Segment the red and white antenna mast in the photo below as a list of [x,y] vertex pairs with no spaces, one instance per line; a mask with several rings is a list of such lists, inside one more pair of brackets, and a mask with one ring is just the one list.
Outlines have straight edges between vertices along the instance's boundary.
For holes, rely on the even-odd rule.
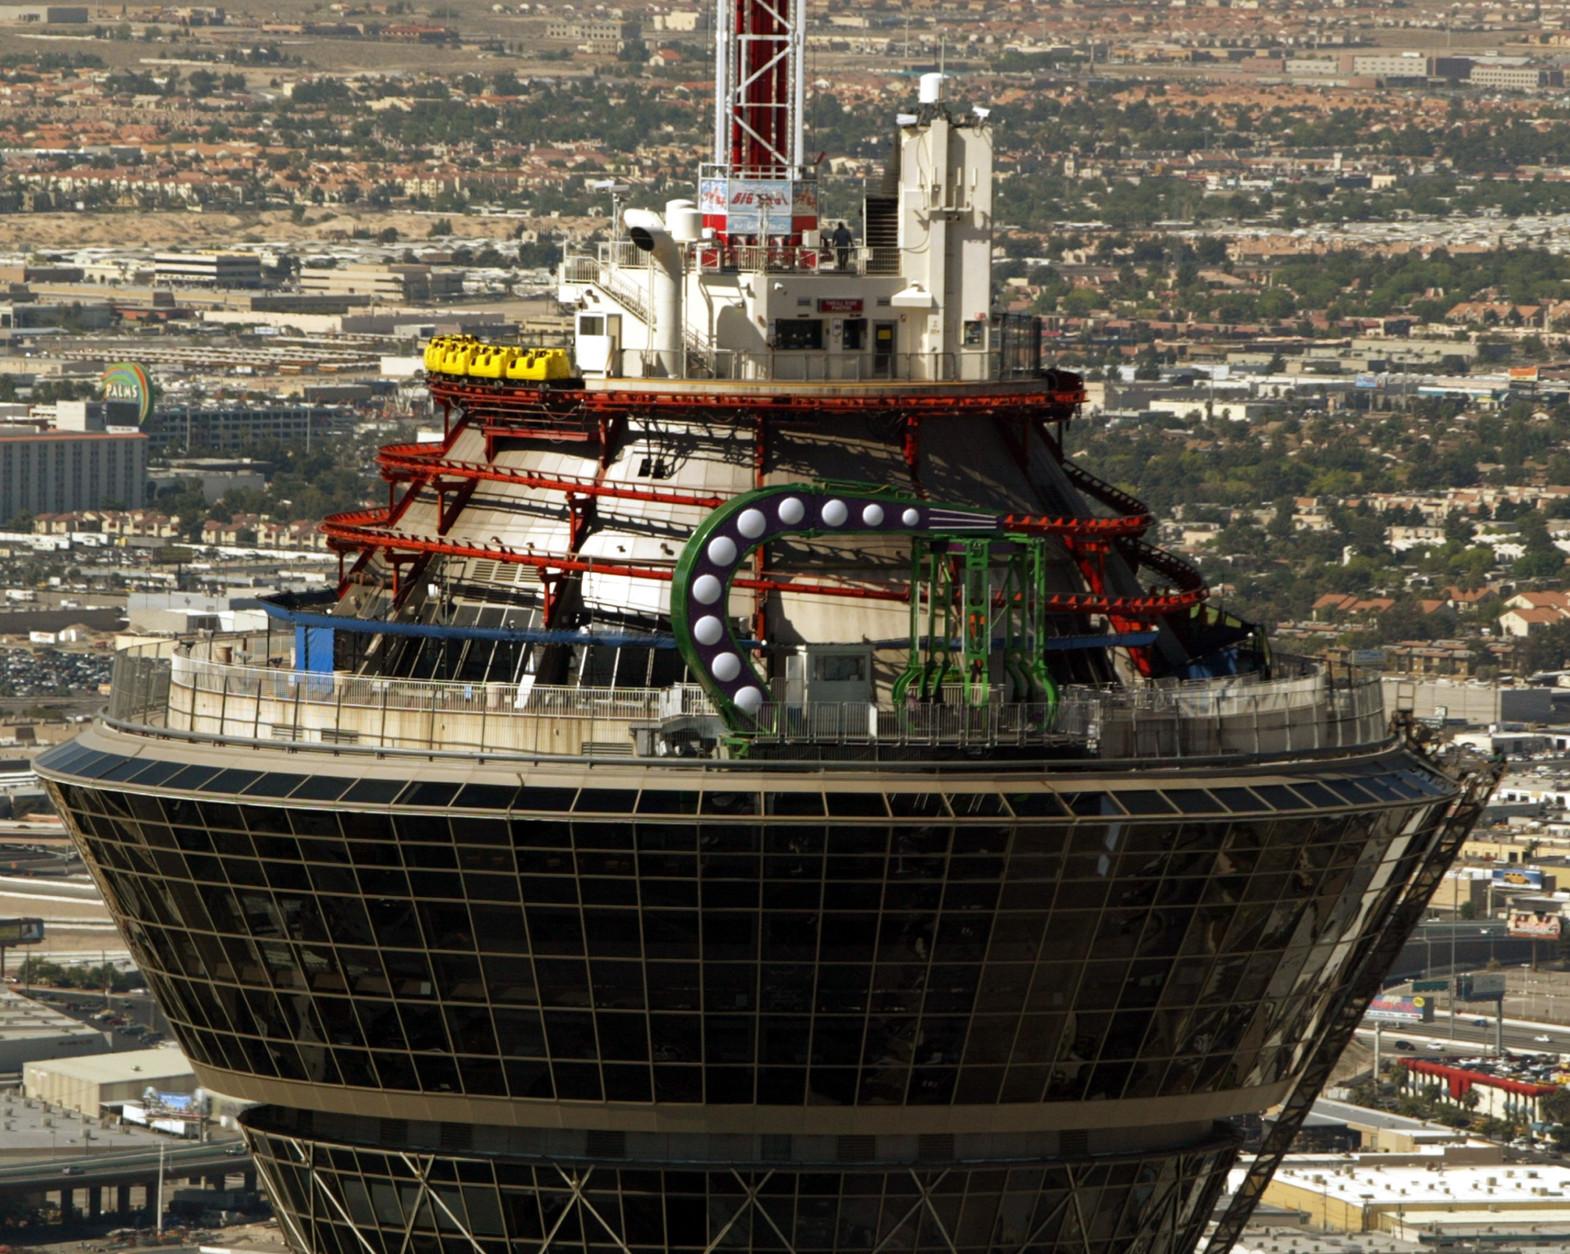
[[718,0],[714,164],[730,167],[732,178],[787,178],[802,165],[803,128],[805,20],[805,0]]
[[817,227],[816,196],[811,174],[802,167],[805,72],[805,0],[718,0],[716,20],[716,95],[712,165],[702,173],[706,186],[699,190],[705,223],[727,238],[739,235],[798,238],[801,230]]

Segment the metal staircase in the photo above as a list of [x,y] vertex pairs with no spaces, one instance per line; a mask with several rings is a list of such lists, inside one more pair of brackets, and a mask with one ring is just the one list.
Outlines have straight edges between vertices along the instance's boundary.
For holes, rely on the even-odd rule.
[[868,195],[864,198],[863,227],[863,242],[867,250],[866,274],[897,275],[900,271],[898,227],[899,202],[895,195]]
[[[647,326],[651,325],[651,315],[644,292],[639,285],[629,283],[622,277],[622,268],[602,261],[598,267],[595,286]],[[713,377],[715,366],[712,347],[689,325],[683,327],[683,337],[686,353],[687,373],[689,377]]]

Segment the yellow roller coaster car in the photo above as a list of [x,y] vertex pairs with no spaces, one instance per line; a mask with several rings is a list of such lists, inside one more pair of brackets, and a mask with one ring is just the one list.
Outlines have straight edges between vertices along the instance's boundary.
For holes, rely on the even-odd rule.
[[571,378],[571,362],[565,349],[554,348],[550,349],[533,349],[519,355],[507,369],[506,377],[513,380],[544,381]]
[[565,380],[573,377],[570,355],[564,348],[525,348],[521,346],[489,343],[467,335],[434,336],[425,346],[423,360],[426,374],[460,375],[475,378],[532,382]]
[[423,364],[427,373],[440,373],[446,371],[445,361],[448,353],[461,346],[472,346],[480,343],[475,337],[463,335],[440,335],[432,338],[426,345],[423,356]]
[[475,354],[485,347],[481,342],[463,337],[456,337],[448,345],[442,355],[439,367],[440,372],[453,375],[467,375],[469,365]]
[[467,372],[470,377],[497,379],[503,378],[507,369],[522,351],[515,345],[481,344],[474,353],[469,363]]

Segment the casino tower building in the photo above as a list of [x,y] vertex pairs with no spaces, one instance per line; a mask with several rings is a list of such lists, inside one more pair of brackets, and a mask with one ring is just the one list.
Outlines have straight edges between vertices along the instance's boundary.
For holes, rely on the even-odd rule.
[[1282,1113],[1211,1244],[1229,1244],[1489,791],[1488,775],[1438,764],[1385,716],[1376,679],[1274,651],[1262,631],[1211,606],[1199,572],[1148,542],[1149,511],[1063,454],[1083,386],[1043,363],[1040,324],[992,312],[992,121],[929,75],[904,114],[882,180],[849,188],[820,180],[802,155],[802,5],[739,0],[719,6],[714,150],[691,199],[625,210],[597,254],[567,257],[559,279],[575,335],[561,350],[442,338],[424,363],[446,439],[381,450],[389,504],[327,519],[342,578],[320,596],[274,600],[270,632],[186,639],[118,654],[109,708],[90,729],[37,764],[202,1085],[251,1102],[242,1126],[292,1246],[303,1254],[530,1251],[1186,1251],[1200,1240],[1239,1152],[1239,1122],[1277,1104]]

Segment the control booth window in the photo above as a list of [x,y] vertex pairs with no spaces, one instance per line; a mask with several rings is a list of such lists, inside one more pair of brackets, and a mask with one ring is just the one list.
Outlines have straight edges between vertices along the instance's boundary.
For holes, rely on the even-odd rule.
[[580,315],[578,322],[579,334],[587,336],[597,336],[605,334],[605,321],[603,315]]
[[776,323],[776,337],[775,348],[779,350],[820,350],[823,346],[823,332],[822,319],[807,319],[781,320]]
[[865,682],[868,659],[864,654],[824,653],[814,657],[815,678],[826,682]]

